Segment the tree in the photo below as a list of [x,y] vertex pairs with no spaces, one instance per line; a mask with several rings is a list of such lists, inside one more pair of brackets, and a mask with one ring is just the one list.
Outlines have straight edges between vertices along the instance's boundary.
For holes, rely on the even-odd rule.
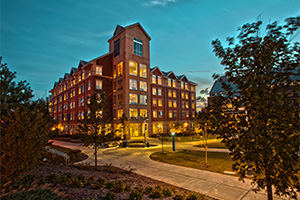
[[121,139],[127,138],[126,137],[127,133],[129,129],[130,122],[128,118],[129,117],[126,117],[125,113],[123,113],[120,119],[121,125],[121,130],[122,134]]
[[207,96],[209,95],[209,91],[207,90],[210,88],[207,88],[200,91],[200,96],[197,97],[197,101],[201,102],[206,108],[207,104]]
[[183,123],[179,122],[181,121],[175,121],[177,122],[173,122],[169,123],[169,131],[171,132],[178,133],[182,133],[184,130]]
[[237,170],[242,179],[250,166],[254,177],[253,181],[257,184],[257,190],[267,188],[268,200],[272,200],[272,186],[275,186],[275,195],[296,195],[294,187],[299,187],[299,180],[297,176],[299,169],[300,124],[299,119],[299,98],[300,48],[298,41],[292,44],[289,40],[300,26],[300,16],[285,19],[287,25],[281,26],[276,22],[266,25],[266,35],[261,35],[262,25],[261,21],[246,24],[239,28],[238,43],[235,43],[234,38],[227,38],[229,43],[227,48],[224,48],[218,39],[212,42],[213,50],[218,58],[222,59],[221,64],[225,66],[225,75],[229,84],[224,83],[223,87],[228,93],[224,96],[220,96],[212,99],[211,111],[217,117],[214,122],[217,132],[228,147],[235,162],[232,169]]
[[0,81],[1,87],[1,157],[0,165],[1,167],[1,176],[13,181],[24,173],[31,169],[38,163],[39,163],[44,151],[44,147],[47,143],[53,133],[51,129],[54,123],[47,109],[46,102],[41,99],[34,101],[30,100],[33,96],[32,91],[29,85],[25,80],[15,84],[16,73],[9,71],[7,64],[1,64],[1,77]]
[[85,146],[94,148],[95,164],[95,168],[97,171],[97,151],[105,144],[109,141],[113,139],[113,133],[108,126],[109,121],[106,115],[105,109],[106,93],[104,92],[99,95],[95,93],[89,98],[88,109],[89,110],[85,111],[84,119],[80,121],[82,123],[78,126],[77,133],[81,139]]

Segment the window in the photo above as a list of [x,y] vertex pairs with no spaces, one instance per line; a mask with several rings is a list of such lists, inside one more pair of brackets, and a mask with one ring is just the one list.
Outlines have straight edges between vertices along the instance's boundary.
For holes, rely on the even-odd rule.
[[147,82],[143,81],[140,81],[140,91],[147,91]]
[[147,105],[147,95],[140,95],[140,105]]
[[157,111],[155,109],[153,112],[153,118],[157,118]]
[[147,109],[140,109],[140,117],[145,118],[149,117],[148,116]]
[[143,44],[142,40],[135,38],[133,40],[134,50],[134,54],[136,55],[143,56]]
[[152,94],[155,95],[156,95],[156,88],[152,88]]
[[91,74],[91,69],[88,69],[88,76],[92,75]]
[[169,107],[172,107],[172,101],[169,100],[168,103]]
[[137,63],[133,61],[130,61],[129,64],[129,71],[130,75],[132,75],[137,76]]
[[163,113],[160,109],[160,111],[158,111],[158,117],[161,118],[162,118]]
[[186,112],[186,116],[188,119],[189,115],[189,112]]
[[177,108],[177,102],[175,100],[173,103],[173,107],[176,108]]
[[152,103],[154,108],[155,107],[157,106],[157,100],[155,99],[153,99]]
[[185,112],[183,110],[182,114],[182,118],[185,118]]
[[162,99],[159,99],[158,102],[158,106],[161,107],[162,107]]
[[194,94],[191,94],[191,100],[195,100],[195,98]]
[[117,75],[116,70],[116,65],[114,65],[113,72],[113,78],[116,78],[116,73]]
[[191,86],[191,91],[195,91],[195,86]]
[[185,82],[185,87],[186,91],[188,88],[188,84],[189,83]]
[[173,114],[173,112],[171,111],[169,111],[169,118],[172,118]]
[[96,66],[96,75],[102,75],[102,66]]
[[158,88],[157,90],[158,96],[161,96],[162,95],[162,91],[161,88]]
[[188,108],[189,108],[189,106],[188,102],[186,102],[185,107]]
[[152,75],[152,83],[155,84],[156,84],[156,75]]
[[172,84],[172,80],[170,79],[168,79],[168,86],[170,86],[171,88]]
[[173,91],[173,97],[176,98],[176,91]]
[[174,111],[173,113],[173,117],[176,118],[177,116],[177,111]]
[[181,98],[184,99],[185,95],[182,91],[181,96]]
[[123,75],[123,62],[121,62],[117,64],[118,76],[118,77]]
[[181,82],[181,89],[184,89],[184,82]]
[[147,70],[146,65],[142,64],[140,64],[140,77],[147,78]]
[[138,95],[136,94],[130,94],[130,104],[138,104]]
[[195,109],[195,105],[196,104],[192,103],[192,109]]
[[122,80],[119,80],[117,83],[117,90],[122,90],[123,88],[123,84]]
[[83,69],[81,72],[81,77],[83,81],[85,77],[85,73]]
[[172,80],[173,83],[173,87],[176,87],[176,80]]
[[159,83],[161,86],[162,83],[161,76],[157,76],[158,81],[158,85]]
[[117,39],[114,43],[114,57],[118,56],[120,53],[120,39]]
[[78,94],[81,94],[82,93],[81,89],[81,85],[78,89]]
[[118,105],[123,105],[123,95],[121,94],[119,95],[118,96]]
[[137,90],[137,81],[138,80],[130,79],[129,84],[129,89],[133,90]]
[[92,89],[91,88],[91,82],[89,80],[88,85],[88,90]]
[[116,106],[116,96],[113,96],[113,106]]
[[188,97],[188,93],[186,93],[185,96],[186,99],[190,99]]
[[102,80],[96,80],[96,89],[102,89]]
[[170,90],[168,90],[168,97],[172,97],[172,91]]
[[122,117],[123,113],[123,109],[119,109],[121,110],[118,110],[118,118],[120,119]]
[[138,116],[138,110],[136,109],[131,108],[130,111],[130,118],[137,118]]

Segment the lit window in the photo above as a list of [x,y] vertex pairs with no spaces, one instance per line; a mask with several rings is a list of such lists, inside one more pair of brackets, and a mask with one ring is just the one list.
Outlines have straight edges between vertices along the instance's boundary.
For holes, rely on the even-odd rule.
[[147,70],[146,65],[142,64],[140,64],[140,77],[147,78]]
[[114,66],[113,71],[113,78],[116,78],[116,66]]
[[138,110],[136,109],[131,108],[130,111],[130,118],[137,118],[138,116]]
[[160,98],[158,101],[158,106],[161,107],[162,107],[162,100]]
[[188,102],[186,102],[185,107],[188,108],[189,108],[189,106]]
[[191,86],[191,91],[195,91],[195,86]]
[[140,105],[147,105],[147,95],[140,95]]
[[81,85],[78,89],[78,94],[81,94],[82,90],[81,92]]
[[96,75],[102,75],[102,66],[96,66]]
[[140,91],[147,91],[147,82],[143,81],[140,81]]
[[181,89],[184,89],[184,82],[181,82]]
[[172,80],[173,83],[173,87],[176,87],[176,80]]
[[118,56],[120,53],[120,39],[117,39],[114,43],[114,57]]
[[91,82],[88,82],[88,90],[92,89],[91,88]]
[[120,119],[122,117],[123,113],[123,109],[119,109],[121,110],[118,110],[118,118]]
[[172,84],[172,80],[170,79],[168,79],[168,86],[170,86],[171,88]]
[[193,94],[191,94],[191,99],[194,100],[195,100],[195,95]]
[[148,116],[148,114],[147,109],[140,109],[140,117],[147,118]]
[[182,91],[181,96],[181,98],[184,99],[185,95]]
[[129,89],[133,90],[137,90],[137,81],[138,80],[130,79],[129,84]]
[[159,83],[161,86],[162,83],[161,76],[157,76],[158,81],[158,85]]
[[152,83],[155,84],[156,84],[156,75],[152,75]]
[[133,40],[134,50],[134,54],[136,55],[143,56],[143,41],[139,39],[135,38]]
[[185,96],[186,99],[188,99],[188,93],[186,93]]
[[153,102],[153,107],[156,107],[157,105],[157,100],[155,99],[153,99],[152,104]]
[[123,75],[123,62],[121,62],[117,64],[118,73],[118,77],[122,75]]
[[83,81],[85,77],[85,73],[83,69],[81,73],[82,79]]
[[137,63],[133,61],[130,61],[129,64],[129,69],[130,67],[129,71],[130,75],[138,76],[137,75]]
[[176,108],[177,108],[177,102],[175,100],[173,103],[173,107]]
[[157,90],[158,96],[161,96],[162,95],[162,91],[161,88],[158,88]]
[[91,74],[91,69],[89,69],[88,72],[88,76],[92,75]]
[[195,109],[195,104],[193,103],[192,105],[192,109]]
[[157,111],[155,109],[153,112],[153,118],[157,118]]
[[102,89],[102,80],[96,80],[96,89]]
[[186,112],[186,116],[188,119],[189,115],[189,112]]
[[189,83],[185,82],[185,87],[186,91],[188,88],[188,84]]
[[152,88],[152,94],[155,95],[156,95],[156,88]]
[[130,104],[138,104],[138,95],[136,94],[130,94]]
[[171,111],[169,111],[169,118],[172,118],[173,114],[173,112]]
[[172,107],[172,101],[168,101],[169,108],[170,107]]
[[173,91],[173,97],[176,98],[176,91]]
[[172,91],[170,90],[168,90],[168,97],[172,97]]

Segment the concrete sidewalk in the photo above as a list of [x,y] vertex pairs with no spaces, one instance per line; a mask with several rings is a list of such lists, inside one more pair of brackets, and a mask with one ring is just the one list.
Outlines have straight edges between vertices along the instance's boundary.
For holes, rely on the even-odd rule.
[[[238,177],[216,173],[207,171],[184,167],[158,162],[151,160],[148,156],[155,152],[161,151],[161,146],[154,148],[119,148],[103,149],[99,150],[98,161],[99,165],[110,164],[114,166],[124,168],[133,168],[135,173],[170,184],[176,186],[184,188],[188,190],[201,193],[217,199],[230,200],[252,200],[256,199],[266,200],[267,196],[265,191],[254,193],[252,190],[251,180],[245,179],[245,182],[239,181]],[[82,162],[94,165],[93,150],[76,144],[58,141],[54,141],[54,144],[75,149],[81,149],[85,153],[89,155],[89,158]],[[287,198],[280,198],[274,195],[274,200],[289,199]],[[168,149],[170,145],[166,145],[165,148]]]

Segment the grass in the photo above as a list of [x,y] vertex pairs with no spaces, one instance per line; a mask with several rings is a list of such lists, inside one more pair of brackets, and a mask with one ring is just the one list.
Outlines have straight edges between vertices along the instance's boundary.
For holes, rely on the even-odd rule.
[[[203,141],[203,137],[199,136],[175,136],[175,141],[178,142],[188,142],[199,141]],[[162,139],[165,141],[172,141],[172,137],[168,136],[166,136]],[[209,136],[208,138],[209,140],[212,139],[216,139],[216,136]]]
[[181,151],[177,152],[164,152],[163,154],[160,152],[153,153],[150,157],[153,160],[182,166],[205,170],[219,173],[223,173],[225,171],[232,171],[232,166],[233,162],[231,158],[228,154],[229,153],[217,152],[208,152],[208,166],[205,166],[205,152],[199,151]]
[[[208,140],[207,143],[208,148],[214,148],[227,149],[227,148],[223,142],[222,144],[220,140]],[[196,147],[205,148],[204,144],[203,143],[202,141],[201,143],[199,143],[193,146]]]

